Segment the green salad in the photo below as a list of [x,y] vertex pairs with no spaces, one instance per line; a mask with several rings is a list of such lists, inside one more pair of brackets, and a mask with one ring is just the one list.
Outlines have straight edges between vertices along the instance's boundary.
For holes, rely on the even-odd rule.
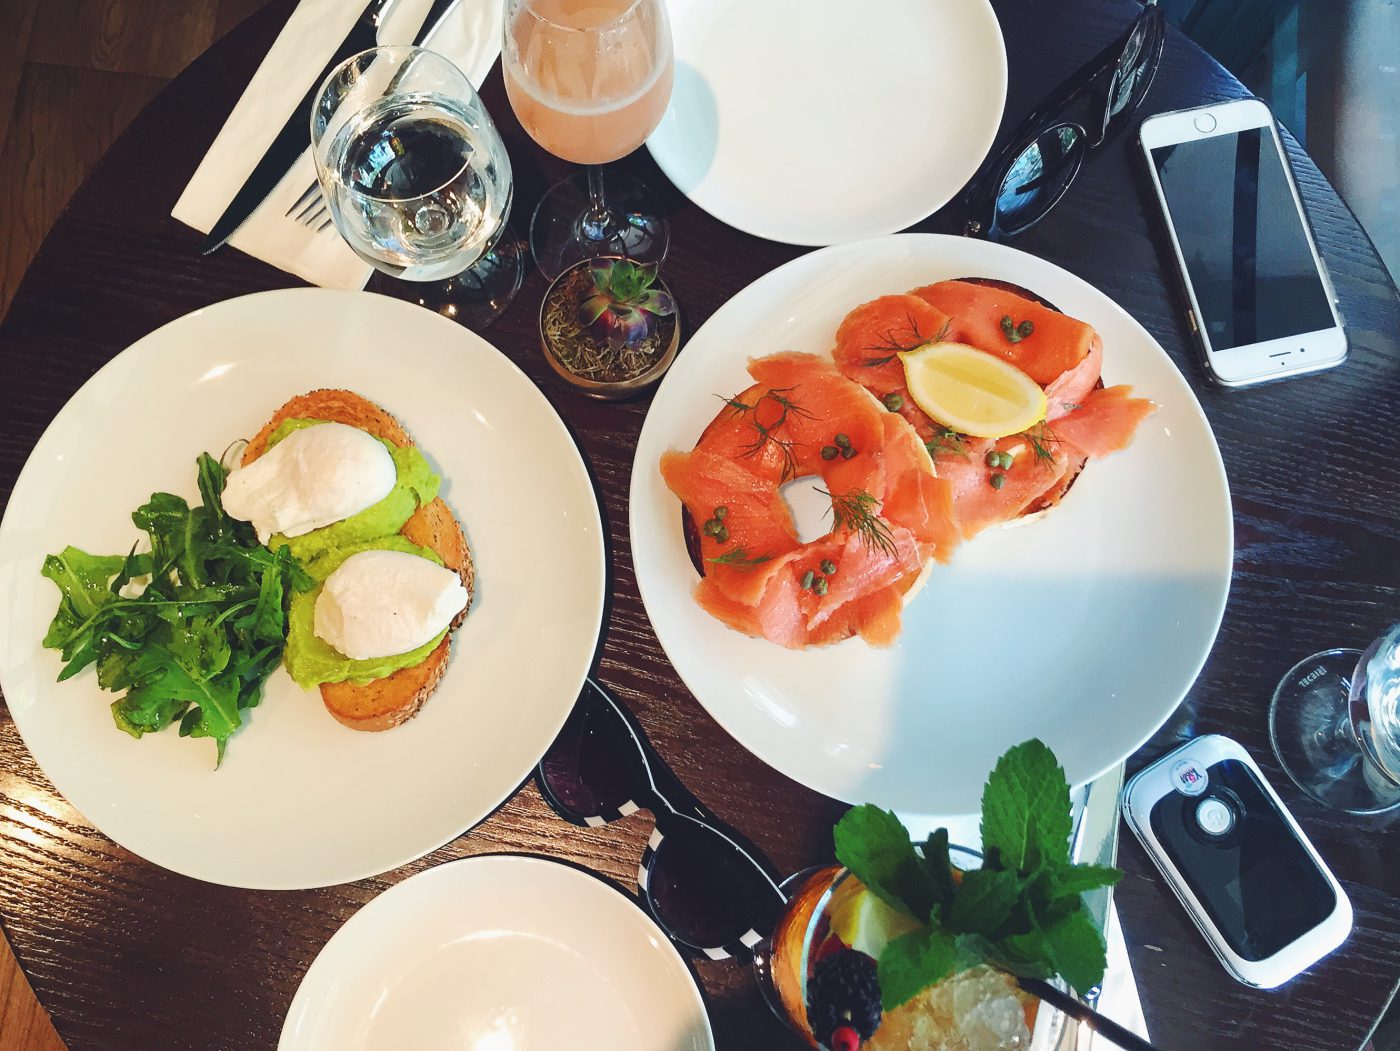
[[61,652],[64,662],[59,682],[95,663],[100,687],[122,695],[110,705],[116,726],[137,738],[178,722],[180,736],[213,738],[221,764],[229,738],[243,722],[243,712],[259,704],[264,683],[283,656],[291,594],[314,586],[288,547],[271,550],[259,543],[251,525],[228,517],[220,500],[228,472],[207,452],[198,458],[198,484],[202,505],[193,507],[170,493],[156,493],[131,515],[134,524],[149,536],[150,553],[96,556],[71,546],[46,558],[41,573],[57,585],[63,597],[42,643]]

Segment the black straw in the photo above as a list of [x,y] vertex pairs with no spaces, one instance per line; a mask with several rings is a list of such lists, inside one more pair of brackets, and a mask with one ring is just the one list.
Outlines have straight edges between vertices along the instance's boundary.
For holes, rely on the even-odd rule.
[[1068,1015],[1127,1051],[1158,1051],[1152,1044],[1065,992],[1044,981],[1026,978],[1017,978],[1018,983],[1021,988]]

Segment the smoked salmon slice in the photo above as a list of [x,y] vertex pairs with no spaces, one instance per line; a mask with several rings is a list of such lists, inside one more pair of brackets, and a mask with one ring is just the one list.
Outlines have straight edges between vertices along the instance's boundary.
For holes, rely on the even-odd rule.
[[[1015,365],[1043,386],[1051,384],[1063,374],[1075,368],[1090,352],[1090,344],[1095,334],[1091,326],[1004,288],[956,280],[941,282],[915,289],[911,293],[953,319],[946,339],[966,344],[1001,357]],[[1003,317],[1010,318],[1013,326],[1028,321],[1033,325],[1032,334],[1013,342],[1002,329]]]
[[[737,630],[793,648],[830,643],[858,634],[881,646],[897,637],[901,602],[931,557],[946,559],[961,538],[952,519],[952,487],[935,475],[921,438],[904,418],[889,411],[824,356],[789,352],[750,361],[751,386],[727,398],[691,452],[667,451],[659,464],[664,479],[701,530],[702,578],[694,591],[697,602],[720,621]],[[811,543],[801,544],[781,488],[788,480],[818,474],[833,502],[831,533]],[[911,309],[925,317],[930,312],[920,300],[911,300]]]
[[1140,423],[1157,408],[1151,400],[1132,396],[1132,387],[1125,384],[1092,390],[1082,397],[1078,406],[1055,421],[1055,431],[1064,440],[1091,457],[1102,457],[1126,448],[1131,442]]

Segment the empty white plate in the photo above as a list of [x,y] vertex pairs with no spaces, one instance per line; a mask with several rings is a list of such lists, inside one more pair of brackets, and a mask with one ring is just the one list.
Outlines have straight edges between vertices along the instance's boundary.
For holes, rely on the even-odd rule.
[[800,245],[825,245],[899,231],[948,203],[971,177],[991,147],[1003,113],[1007,82],[1007,62],[999,23],[987,0],[669,0],[677,64],[670,106],[647,143],[657,163],[674,184],[701,208],[732,226],[758,236]]
[[458,1051],[710,1051],[714,1043],[700,993],[677,951],[644,912],[622,894],[586,872],[543,859],[518,856],[483,856],[432,868],[397,885],[357,912],[329,941],[308,970],[291,1004],[279,1042],[279,1051]]

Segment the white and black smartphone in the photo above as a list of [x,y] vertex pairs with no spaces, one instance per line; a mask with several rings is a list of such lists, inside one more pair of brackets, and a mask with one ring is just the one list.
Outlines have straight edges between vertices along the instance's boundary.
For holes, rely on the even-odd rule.
[[1246,751],[1232,739],[1208,734],[1190,742],[1140,771],[1125,786],[1122,802],[1123,815],[1225,968],[1243,984],[1270,989],[1286,982],[1341,945],[1352,928],[1352,909],[1346,894]]
[[1166,225],[1187,302],[1188,320],[1209,374],[1224,386],[1237,387],[1319,371],[1344,362],[1348,344],[1326,268],[1320,257],[1271,110],[1258,99],[1244,99],[1153,116],[1143,122],[1138,133],[1147,171]]

